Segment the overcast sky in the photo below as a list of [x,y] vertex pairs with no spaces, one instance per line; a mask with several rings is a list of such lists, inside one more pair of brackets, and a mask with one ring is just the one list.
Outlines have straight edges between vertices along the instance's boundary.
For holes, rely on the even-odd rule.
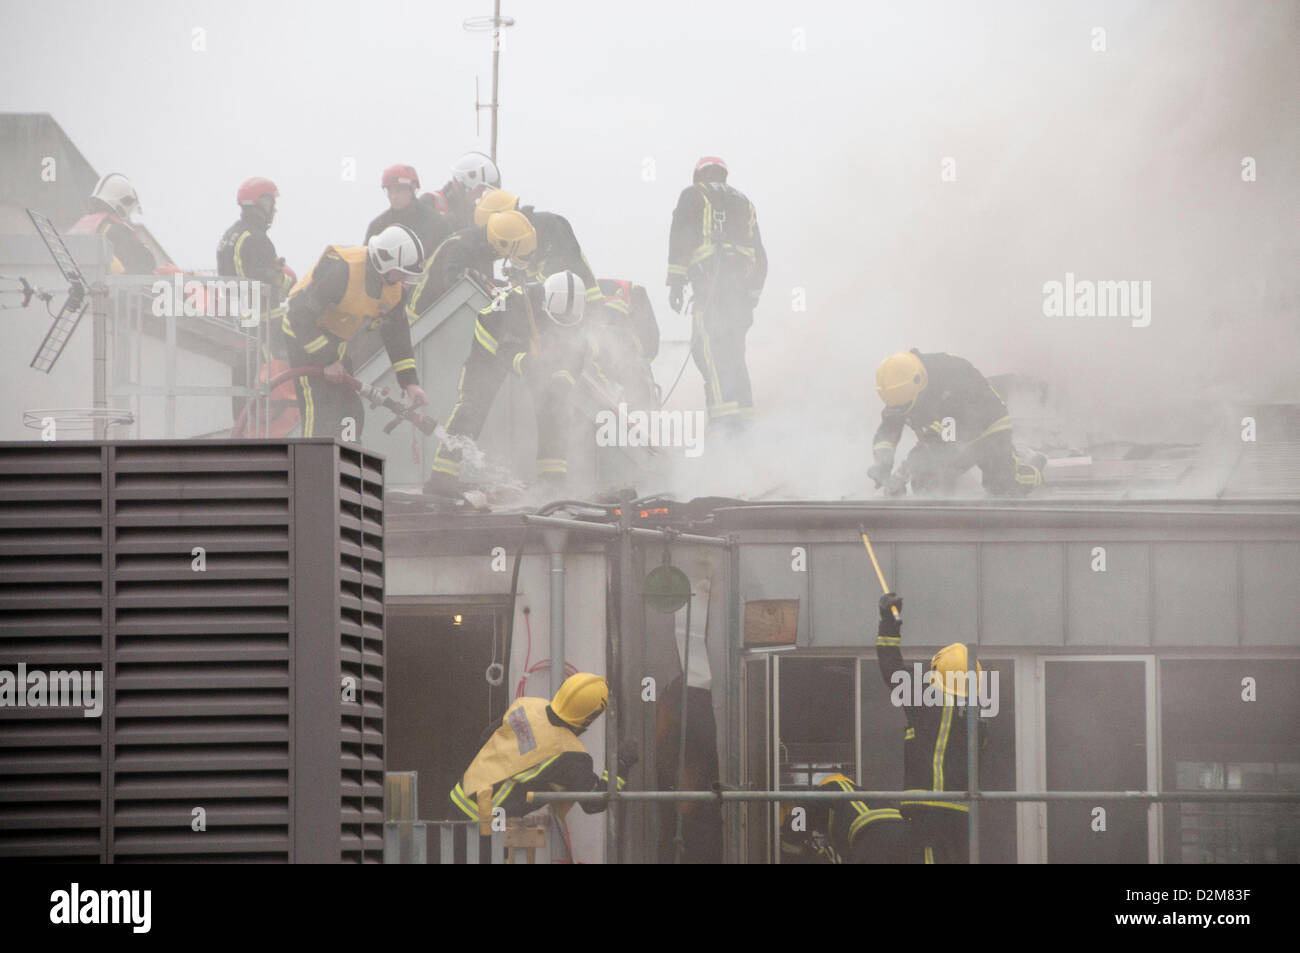
[[[1234,400],[1300,398],[1298,300],[1300,4],[1215,2],[1069,3],[602,2],[506,0],[503,12],[517,18],[503,50],[499,156],[505,185],[533,204],[569,216],[597,273],[650,285],[667,334],[682,335],[685,323],[669,314],[662,286],[670,212],[699,155],[720,154],[756,206],[772,269],[749,343],[758,409],[794,440],[815,420],[832,430],[879,416],[872,375],[883,356],[913,346],[965,355],[989,375],[1012,370],[1047,378],[1069,399],[1077,430],[1122,430],[1142,439],[1187,439]],[[148,226],[181,266],[213,268],[216,240],[237,215],[233,192],[247,176],[271,176],[283,194],[271,237],[301,274],[328,243],[359,242],[369,219],[384,208],[379,172],[396,161],[416,165],[426,189],[440,186],[458,153],[487,146],[488,115],[475,135],[474,80],[488,96],[491,38],[461,29],[464,18],[491,13],[491,2],[3,2],[0,110],[51,112],[98,171],[122,171],[137,184]],[[1045,317],[1042,285],[1069,272],[1082,279],[1152,281],[1150,326],[1140,329],[1124,318]],[[684,400],[703,404],[693,368],[682,385]],[[1255,181],[1242,181],[1246,157],[1254,161]],[[355,159],[356,181],[343,179],[346,160]]]

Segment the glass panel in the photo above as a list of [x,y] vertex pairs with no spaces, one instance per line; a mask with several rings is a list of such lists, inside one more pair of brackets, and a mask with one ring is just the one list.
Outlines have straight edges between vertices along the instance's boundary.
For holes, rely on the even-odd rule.
[[[1169,660],[1161,663],[1163,783],[1169,790],[1300,791],[1300,701],[1295,690],[1300,683],[1300,660]],[[1294,804],[1240,803],[1170,803],[1164,808],[1166,863],[1300,863],[1300,812]]]
[[[1045,661],[1047,789],[1053,791],[1122,791],[1146,789],[1146,740],[1145,663],[1139,659],[1106,661]],[[1146,803],[1070,801],[1047,804],[1048,863],[1144,863],[1148,861]],[[1103,817],[1095,812],[1104,809],[1104,830],[1100,829]]]

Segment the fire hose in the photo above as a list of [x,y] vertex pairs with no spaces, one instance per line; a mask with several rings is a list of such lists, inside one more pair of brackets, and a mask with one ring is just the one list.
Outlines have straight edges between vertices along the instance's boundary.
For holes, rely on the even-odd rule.
[[[278,386],[301,377],[325,378],[354,390],[374,408],[383,407],[396,416],[384,427],[384,433],[390,433],[403,421],[408,421],[425,435],[434,435],[438,426],[437,421],[409,407],[389,396],[388,388],[379,388],[365,384],[345,372],[336,372],[326,376],[325,368],[316,366],[302,366],[291,368],[276,375],[269,380],[266,386],[268,393],[274,391]],[[261,398],[255,398],[246,404],[231,430],[231,437],[253,436],[247,432],[250,412],[261,403]]]

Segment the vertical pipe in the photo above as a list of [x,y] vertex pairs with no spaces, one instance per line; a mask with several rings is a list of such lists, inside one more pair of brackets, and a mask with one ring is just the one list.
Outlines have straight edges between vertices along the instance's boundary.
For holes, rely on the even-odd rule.
[[[967,681],[967,696],[966,700],[968,783],[968,793],[975,794],[979,787],[979,765],[978,720],[980,716],[978,704],[979,686],[977,644],[968,645],[967,672],[975,672],[976,683],[974,687]],[[969,852],[969,864],[979,864],[979,821],[980,803],[973,798],[969,801],[968,828]]]
[[[549,679],[550,697],[554,697],[565,678],[566,641],[565,636],[565,591],[566,573],[564,553],[568,533],[564,530],[546,529],[543,534],[546,547],[549,553],[550,573],[549,600],[550,632],[550,664]],[[564,855],[562,836],[558,825],[549,825],[548,842],[552,861]]]
[[[723,774],[730,784],[738,788],[744,783],[741,773],[741,753],[739,745],[741,714],[740,685],[740,654],[742,646],[741,604],[739,586],[739,550],[736,538],[732,537],[727,542],[727,603],[728,607],[727,668],[727,729],[724,733],[727,746],[727,767]],[[738,805],[724,806],[724,830],[730,834],[724,843],[724,856],[730,863],[739,863],[741,856],[741,811]]]
[[621,659],[621,646],[632,630],[636,592],[633,581],[633,565],[632,508],[625,504],[620,515],[618,546],[619,593],[618,598],[618,623],[609,637],[606,663],[608,680],[611,688],[606,727],[606,766],[608,779],[607,790],[612,799],[607,802],[605,858],[606,863],[619,863],[618,836],[621,820],[619,803],[611,797],[617,793],[617,756],[620,707],[622,698]]
[[501,29],[500,0],[495,0],[494,7],[493,32],[493,70],[491,120],[491,140],[490,155],[494,164],[497,158],[498,94],[499,59]]
[[[680,708],[679,735],[679,747],[676,785],[678,790],[686,790],[686,739],[688,706],[690,646],[691,634],[693,592],[686,602],[685,634],[683,652],[682,698]],[[676,827],[674,839],[674,864],[681,864],[684,851],[684,816],[685,802],[678,801],[676,807]]]
[[[93,343],[92,370],[92,396],[93,406],[97,409],[107,408],[106,354],[107,350],[107,322],[108,318],[106,304],[107,293],[101,286],[91,292],[92,299]],[[99,441],[106,438],[106,426],[103,417],[97,417],[94,422],[94,438]]]
[[177,359],[176,318],[173,308],[166,317],[165,394],[165,437],[171,439],[175,437],[176,415],[176,383]]

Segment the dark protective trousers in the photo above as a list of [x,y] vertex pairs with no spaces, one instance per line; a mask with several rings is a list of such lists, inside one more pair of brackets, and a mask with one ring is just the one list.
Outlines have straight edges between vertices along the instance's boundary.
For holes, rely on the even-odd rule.
[[[342,421],[350,417],[356,421],[354,440],[359,441],[364,428],[365,416],[364,404],[355,390],[318,377],[300,377],[295,380],[301,426],[301,437],[342,437]],[[307,353],[296,340],[279,333],[279,343],[291,367],[319,365],[319,355],[314,356]],[[350,361],[345,355],[344,366],[350,371]]]
[[[462,436],[474,441],[478,439],[497,393],[510,370],[505,360],[491,353],[476,340],[462,369],[458,385],[458,399],[445,426],[447,434],[452,437]],[[559,373],[551,374],[527,372],[525,377],[532,391],[537,415],[538,433],[537,450],[539,475],[561,477],[567,475],[567,433],[569,398],[573,384],[570,376]],[[439,443],[432,467],[433,472],[460,478],[463,456],[462,448]]]
[[753,306],[747,292],[722,285],[696,284],[693,309],[692,356],[704,379],[706,402],[710,424],[739,429],[754,417],[751,383],[745,359],[745,338],[753,322]]
[[943,808],[904,805],[902,812],[909,823],[912,842],[912,853],[923,863],[967,863],[969,859],[969,816],[967,812]]
[[1011,430],[1003,430],[988,435],[966,445],[932,439],[921,440],[907,459],[907,470],[914,493],[951,493],[958,478],[972,466],[979,466],[983,489],[990,495],[1010,497],[1023,496],[1042,483],[1041,473],[1036,467],[1021,460],[1014,451]]
[[854,864],[898,864],[919,862],[921,856],[915,847],[907,820],[878,820],[864,827],[853,840],[846,862]]

